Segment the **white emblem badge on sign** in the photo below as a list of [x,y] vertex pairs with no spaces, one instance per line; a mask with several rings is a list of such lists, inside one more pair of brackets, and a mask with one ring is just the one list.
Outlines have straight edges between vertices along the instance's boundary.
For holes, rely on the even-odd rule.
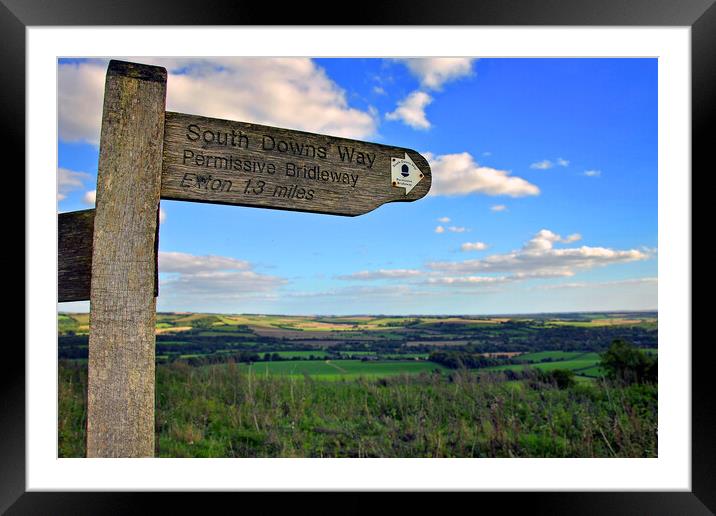
[[407,195],[417,184],[424,176],[406,152],[404,158],[391,158],[391,176],[392,186],[405,188],[405,195]]

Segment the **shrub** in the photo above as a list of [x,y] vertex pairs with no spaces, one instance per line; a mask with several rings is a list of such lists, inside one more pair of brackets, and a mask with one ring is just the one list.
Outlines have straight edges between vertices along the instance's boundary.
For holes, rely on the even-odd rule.
[[605,353],[601,354],[601,366],[605,371],[608,378],[612,380],[623,382],[627,384],[636,383],[655,383],[657,380],[657,359],[638,349],[628,342],[621,340],[614,340]]

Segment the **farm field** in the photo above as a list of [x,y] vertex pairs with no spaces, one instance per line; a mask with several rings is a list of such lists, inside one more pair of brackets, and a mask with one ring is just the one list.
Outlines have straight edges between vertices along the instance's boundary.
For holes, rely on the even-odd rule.
[[[488,372],[523,371],[529,367],[547,371],[569,368],[584,380],[600,377],[599,355],[614,338],[625,339],[646,350],[657,350],[657,313],[646,313],[550,314],[530,316],[507,316],[391,317],[373,316],[329,317],[179,313],[161,313],[157,314],[156,355],[158,364],[183,359],[196,366],[232,360],[261,373],[332,378],[378,377],[446,369],[429,358],[434,351],[467,352],[475,356],[489,357],[499,362],[480,366]],[[59,355],[62,359],[82,360],[87,358],[89,321],[88,315],[60,313],[58,317]]]
[[516,371],[531,367],[544,371],[551,371],[557,369],[567,369],[583,376],[589,376],[582,374],[582,371],[589,370],[595,373],[591,376],[599,376],[596,367],[600,360],[598,353],[584,353],[578,354],[572,358],[547,362],[532,362],[528,364],[518,364],[504,365],[485,368],[485,370],[496,371],[502,371],[509,370]]
[[[531,353],[554,353],[553,358],[567,357],[569,353],[599,352],[604,350],[615,337],[625,339],[641,348],[657,348],[657,318],[654,312],[639,313],[557,314],[487,317],[465,316],[435,317],[389,317],[373,316],[329,317],[176,313],[157,313],[157,360],[169,361],[179,358],[217,358],[241,351],[258,354],[277,353],[282,358],[308,358],[313,351],[315,357],[346,358],[376,354],[380,357],[403,358],[425,358],[434,350],[468,349],[475,353],[524,355]],[[59,357],[68,359],[86,358],[89,323],[88,314],[60,313],[58,317]],[[547,357],[535,355],[536,362]]]
[[[656,358],[658,354],[658,324],[656,312],[642,313],[544,314],[525,316],[420,316],[392,317],[372,316],[330,317],[177,313],[158,313],[156,337],[157,411],[156,456],[168,457],[656,457],[656,383],[625,385],[610,383],[601,364],[603,353],[618,339]],[[89,319],[87,314],[58,313],[59,402],[60,414],[58,423],[59,455],[65,457],[84,456],[84,439]]]
[[[167,313],[159,312],[157,316],[157,329],[190,327],[194,328],[243,327],[251,331],[265,329],[278,329],[293,332],[340,332],[363,331],[378,332],[388,330],[437,330],[443,333],[450,330],[445,325],[460,332],[469,328],[488,329],[508,323],[525,322],[544,327],[566,326],[591,328],[620,326],[628,327],[653,325],[657,323],[656,313],[650,312],[627,314],[620,313],[576,314],[556,314],[523,316],[487,317],[464,316],[436,317],[411,316],[403,317],[361,316],[351,317],[246,315]],[[85,313],[62,313],[57,317],[63,332],[73,330],[83,332],[88,330],[89,316]]]
[[384,361],[338,360],[302,360],[300,361],[272,362],[258,362],[252,365],[241,364],[240,368],[255,375],[277,375],[297,377],[309,376],[318,380],[334,380],[364,378],[380,378],[404,374],[413,374],[447,370],[442,366],[426,361]]

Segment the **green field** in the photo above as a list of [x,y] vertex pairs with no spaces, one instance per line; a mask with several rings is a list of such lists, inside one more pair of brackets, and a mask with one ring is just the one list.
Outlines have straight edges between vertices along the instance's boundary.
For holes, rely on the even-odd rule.
[[439,365],[425,361],[372,361],[350,360],[302,360],[298,361],[258,362],[251,365],[242,364],[239,366],[241,370],[250,371],[254,374],[262,376],[271,375],[280,375],[298,377],[309,376],[315,379],[326,380],[354,379],[359,377],[368,378],[378,378],[406,374],[427,373],[437,370],[443,371],[447,369]]
[[[657,449],[657,377],[643,376],[634,384],[623,383],[611,363],[608,376],[600,367],[601,355],[616,341],[627,342],[651,355],[658,353],[657,312],[613,312],[490,316],[299,316],[240,314],[158,313],[156,329],[156,456],[173,457],[655,457]],[[62,457],[85,456],[87,400],[88,314],[58,314],[59,381],[58,454]],[[574,376],[556,373],[557,369],[574,371]],[[655,361],[646,359],[653,376]]]
[[596,365],[585,369],[580,369],[578,372],[580,376],[585,377],[592,378],[596,378],[604,376],[604,371],[600,366]]
[[[518,357],[521,360],[526,360],[530,362],[529,364],[512,364],[489,367],[484,369],[491,371],[520,371],[530,368],[535,368],[547,372],[559,369],[568,369],[574,371],[576,375],[582,379],[588,379],[597,378],[603,376],[603,371],[599,365],[601,359],[599,353],[589,352],[585,353],[579,352],[548,351],[525,354]],[[657,349],[644,349],[646,353],[653,355],[657,353]],[[539,361],[548,358],[553,360],[551,361],[541,362]]]
[[[597,376],[596,374],[584,375],[581,371],[588,370],[594,370],[600,361],[600,357],[598,353],[546,352],[530,354],[541,356],[540,359],[549,357],[555,360],[548,362],[532,362],[529,364],[513,364],[497,366],[485,368],[485,370],[494,371],[504,371],[508,370],[515,371],[521,371],[530,368],[535,368],[547,372],[559,369],[569,369],[582,376]],[[557,357],[564,357],[560,361]]]

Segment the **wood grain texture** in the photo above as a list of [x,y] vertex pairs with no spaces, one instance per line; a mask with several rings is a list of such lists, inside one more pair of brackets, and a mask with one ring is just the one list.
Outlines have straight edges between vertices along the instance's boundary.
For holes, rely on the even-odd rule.
[[[286,129],[171,112],[167,112],[165,120],[164,151],[161,198],[352,216],[366,213],[385,203],[414,201],[425,196],[431,187],[431,168],[424,157],[410,149]],[[408,195],[403,188],[393,186],[391,182],[391,158],[404,158],[406,152],[424,176]]]
[[[65,302],[90,300],[91,274],[95,209],[77,211],[58,214],[58,302]],[[159,227],[157,223],[155,242],[155,264],[158,262],[158,237]],[[158,297],[158,270],[155,265],[154,290],[154,296]]]
[[156,308],[154,294],[156,267],[155,240],[160,189],[166,89],[166,69],[111,60],[106,77],[100,147],[92,262],[88,380],[87,457],[145,457],[154,455],[155,335]]
[[93,227],[94,223],[95,209],[85,210],[58,214],[58,302],[81,301],[90,300],[90,285],[92,257]]

